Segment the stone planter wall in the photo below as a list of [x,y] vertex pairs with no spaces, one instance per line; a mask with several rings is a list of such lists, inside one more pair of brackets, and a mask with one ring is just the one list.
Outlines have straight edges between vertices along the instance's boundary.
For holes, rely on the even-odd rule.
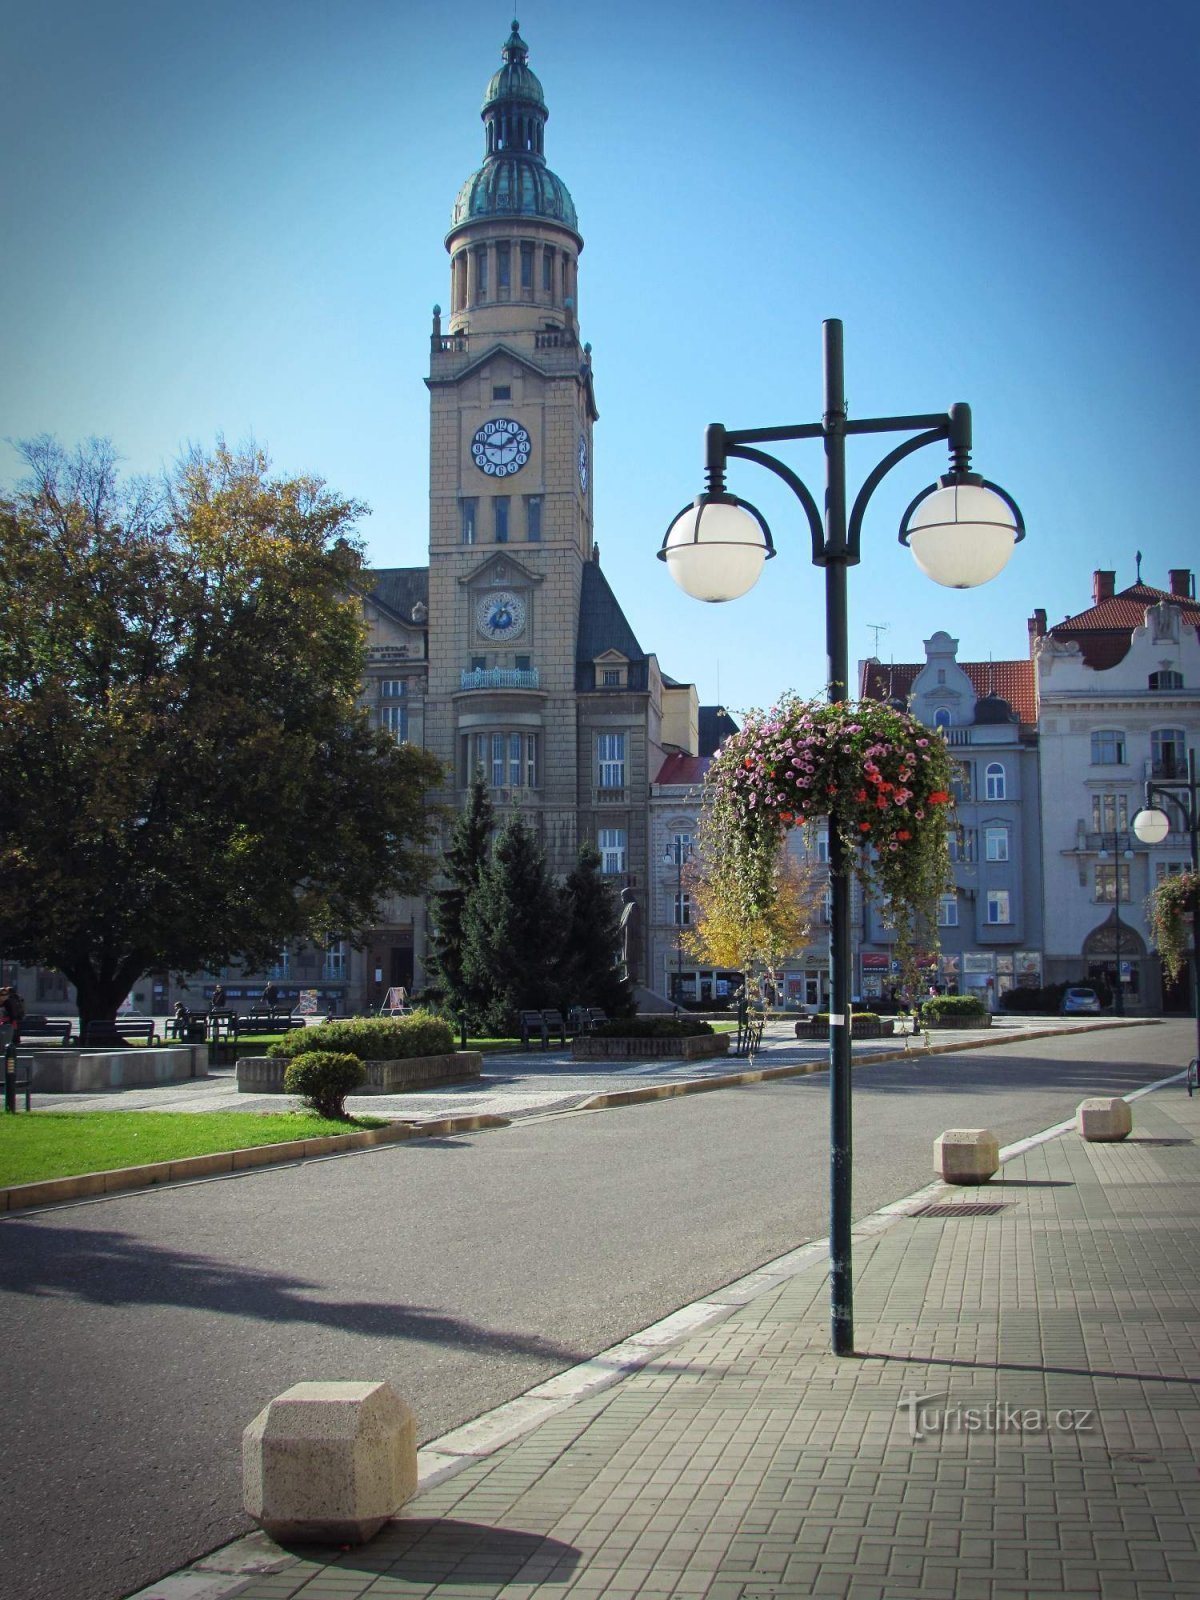
[[992,1014],[986,1012],[981,1015],[973,1016],[944,1017],[927,1021],[922,1024],[931,1030],[960,1029],[976,1029],[989,1028],[992,1024]]
[[[884,1028],[882,1021],[861,1022],[856,1018],[852,1023],[852,1038],[875,1038],[883,1036]],[[807,1025],[798,1020],[795,1028],[796,1038],[801,1039],[809,1038],[828,1039],[830,1030],[827,1023],[812,1023]]]
[[164,1047],[146,1046],[117,1050],[39,1049],[19,1052],[20,1059],[29,1061],[32,1068],[31,1088],[37,1093],[76,1093],[118,1088],[149,1087],[207,1076],[208,1053],[207,1044]]
[[600,1037],[589,1035],[577,1037],[572,1043],[572,1060],[613,1060],[678,1058],[687,1059],[710,1058],[728,1053],[730,1035],[723,1033],[679,1038]]
[[[468,1051],[421,1058],[370,1060],[366,1062],[367,1078],[362,1086],[354,1090],[353,1094],[394,1094],[481,1076],[482,1056],[479,1052]],[[284,1093],[283,1080],[289,1060],[266,1056],[247,1056],[238,1058],[236,1069],[237,1088],[240,1093]]]

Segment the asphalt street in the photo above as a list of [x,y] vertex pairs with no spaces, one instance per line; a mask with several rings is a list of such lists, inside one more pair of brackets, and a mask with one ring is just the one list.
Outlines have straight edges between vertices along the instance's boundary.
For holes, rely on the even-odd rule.
[[[387,1378],[412,1402],[425,1440],[492,1407],[827,1229],[827,1084],[821,1075],[606,1111],[528,1118],[490,1133],[406,1145],[21,1215],[0,1221],[0,1348],[5,1352],[1,1475],[7,1546],[0,1587],[13,1600],[115,1600],[239,1533],[247,1524],[240,1508],[240,1431],[270,1397],[301,1378]],[[864,1215],[930,1181],[932,1139],[946,1127],[987,1124],[1004,1143],[1066,1118],[1085,1095],[1124,1092],[1178,1069],[1189,1053],[1190,1023],[1171,1023],[855,1068],[855,1215]]]

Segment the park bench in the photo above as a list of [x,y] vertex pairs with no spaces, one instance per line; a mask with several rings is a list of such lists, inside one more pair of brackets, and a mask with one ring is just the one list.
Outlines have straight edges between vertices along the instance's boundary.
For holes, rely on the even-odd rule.
[[290,1013],[268,1012],[266,1013],[252,1013],[234,1017],[231,1030],[235,1042],[239,1037],[249,1035],[273,1035],[281,1037],[295,1029],[306,1027],[304,1017],[293,1017]]
[[157,1030],[155,1022],[149,1018],[118,1018],[114,1021],[95,1019],[85,1024],[81,1043],[86,1048],[119,1048],[139,1040],[148,1046],[157,1043]]
[[20,1024],[20,1042],[22,1046],[35,1041],[51,1041],[57,1045],[66,1046],[70,1044],[73,1028],[72,1020],[65,1018],[55,1018],[27,1013]]
[[523,1010],[518,1013],[518,1026],[520,1030],[522,1047],[527,1050],[532,1049],[531,1039],[536,1034],[544,1050],[549,1048],[549,1034],[543,1013],[539,1010]]
[[186,1043],[205,1043],[208,1036],[208,1014],[204,1012],[185,1012],[171,1018],[166,1025],[165,1036]]
[[570,1031],[574,1034],[585,1034],[593,1032],[596,1027],[608,1021],[606,1012],[601,1008],[593,1008],[577,1006],[572,1008],[569,1014]]
[[541,1016],[545,1030],[545,1042],[547,1049],[551,1037],[557,1034],[561,1043],[565,1048],[567,1040],[566,1024],[561,1012],[556,1009],[542,1010]]

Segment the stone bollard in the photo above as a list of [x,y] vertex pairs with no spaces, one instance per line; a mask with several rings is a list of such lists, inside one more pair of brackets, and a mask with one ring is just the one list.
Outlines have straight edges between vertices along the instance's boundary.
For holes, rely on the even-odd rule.
[[244,1508],[272,1538],[283,1543],[361,1543],[371,1538],[417,1489],[416,1424],[412,1410],[386,1382],[299,1382],[269,1403],[243,1432]]
[[960,1185],[984,1184],[999,1169],[999,1148],[997,1138],[989,1129],[948,1129],[934,1143],[935,1169],[945,1182]]
[[1132,1130],[1132,1112],[1128,1102],[1119,1097],[1099,1097],[1087,1099],[1079,1104],[1076,1115],[1077,1132],[1086,1142],[1114,1142],[1126,1138]]

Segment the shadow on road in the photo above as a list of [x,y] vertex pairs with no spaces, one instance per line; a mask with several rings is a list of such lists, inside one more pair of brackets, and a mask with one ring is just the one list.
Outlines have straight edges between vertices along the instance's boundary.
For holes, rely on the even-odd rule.
[[10,1219],[4,1227],[3,1283],[6,1294],[78,1300],[104,1306],[169,1305],[253,1320],[310,1324],[385,1340],[415,1340],[453,1347],[536,1356],[568,1366],[586,1358],[589,1353],[535,1336],[488,1328],[434,1308],[396,1303],[314,1298],[323,1291],[321,1284],[268,1270],[220,1262],[204,1256],[131,1239],[116,1231],[37,1227],[36,1222]]

